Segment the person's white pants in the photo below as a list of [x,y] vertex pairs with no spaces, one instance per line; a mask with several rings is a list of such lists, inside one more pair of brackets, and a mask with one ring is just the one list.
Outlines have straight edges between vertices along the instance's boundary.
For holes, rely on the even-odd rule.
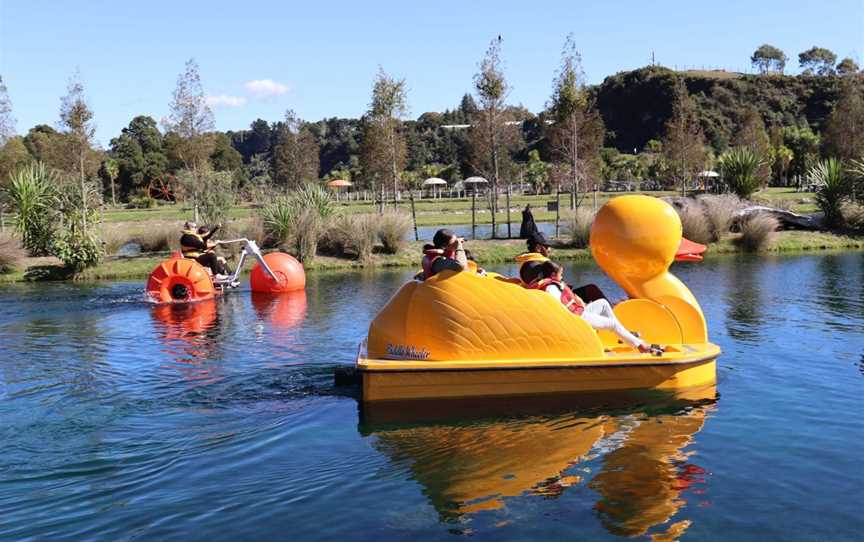
[[617,318],[614,313],[612,307],[608,301],[604,299],[598,299],[587,304],[581,316],[586,321],[595,329],[601,329],[613,331],[617,335],[626,343],[635,348],[645,343],[625,328]]

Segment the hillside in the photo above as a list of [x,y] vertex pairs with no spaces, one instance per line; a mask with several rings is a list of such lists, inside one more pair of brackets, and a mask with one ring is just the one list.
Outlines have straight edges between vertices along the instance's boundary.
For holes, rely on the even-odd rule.
[[[633,152],[633,148],[641,150],[650,139],[661,139],[664,125],[671,113],[672,93],[676,77],[683,77],[688,90],[698,107],[703,128],[709,143],[718,151],[727,147],[737,126],[749,108],[754,108],[760,113],[767,127],[797,125],[806,121],[816,132],[821,132],[825,121],[837,99],[841,78],[834,76],[821,76],[749,75],[718,71],[691,71],[678,73],[657,65],[611,75],[592,90],[607,129],[606,144],[623,152]],[[856,83],[862,85],[861,78],[857,78]]]

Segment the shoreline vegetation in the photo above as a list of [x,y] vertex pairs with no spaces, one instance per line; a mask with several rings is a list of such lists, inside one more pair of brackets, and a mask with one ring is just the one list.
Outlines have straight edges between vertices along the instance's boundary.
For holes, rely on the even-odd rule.
[[[817,251],[835,251],[864,250],[864,239],[824,232],[793,231],[777,231],[769,244],[759,252],[763,255],[799,254]],[[423,241],[417,242],[412,241],[396,254],[375,253],[367,261],[331,256],[317,256],[313,263],[304,266],[307,272],[314,273],[323,272],[386,269],[420,267],[420,258]],[[74,280],[79,281],[120,280],[142,280],[142,285],[156,265],[169,257],[172,251],[159,251],[131,257],[114,256],[106,258],[98,265],[75,275]],[[481,266],[514,262],[517,254],[525,251],[525,241],[520,239],[484,239],[468,241],[468,246],[477,259]],[[6,274],[0,274],[0,284],[7,284],[45,280],[67,280],[71,278],[63,274],[59,260],[52,258],[28,258],[22,268]],[[740,234],[727,234],[720,241],[710,244],[706,257],[710,261],[713,257],[749,252],[740,245]],[[586,248],[575,248],[564,243],[557,243],[554,247],[554,259],[562,261],[592,260],[590,250]],[[245,276],[252,268],[251,264],[243,271]]]

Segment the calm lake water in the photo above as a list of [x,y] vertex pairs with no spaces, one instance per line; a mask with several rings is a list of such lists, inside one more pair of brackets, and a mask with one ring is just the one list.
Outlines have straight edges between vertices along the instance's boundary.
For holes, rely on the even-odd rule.
[[[47,284],[0,287],[0,540],[453,540],[468,536],[481,540],[601,540],[628,537],[658,540],[861,540],[864,524],[861,501],[864,490],[864,253],[773,258],[723,257],[675,268],[703,304],[712,340],[722,345],[717,388],[683,398],[654,394],[456,405],[452,407],[360,410],[352,390],[332,386],[332,369],[351,362],[370,319],[412,271],[314,275],[304,295],[272,299],[238,291],[216,302],[185,309],[155,308],[142,302],[142,283]],[[616,289],[592,266],[568,267],[572,282],[598,282],[612,293]]]

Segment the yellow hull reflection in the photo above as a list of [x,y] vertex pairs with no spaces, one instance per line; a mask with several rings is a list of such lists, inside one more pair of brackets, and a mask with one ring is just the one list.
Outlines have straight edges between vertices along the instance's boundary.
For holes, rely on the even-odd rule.
[[[573,486],[586,485],[600,496],[592,509],[605,529],[619,536],[639,536],[660,525],[667,524],[685,503],[680,494],[704,482],[704,471],[693,462],[692,454],[684,451],[702,427],[717,395],[714,385],[678,392],[632,392],[628,394],[595,394],[589,402],[576,397],[557,396],[543,403],[543,398],[518,398],[510,400],[489,400],[485,408],[482,400],[457,400],[450,404],[440,403],[436,415],[425,409],[413,409],[430,417],[422,422],[411,419],[411,408],[421,402],[368,403],[363,406],[364,420],[360,430],[373,438],[373,447],[408,469],[442,519],[448,520],[490,510],[507,515],[504,506],[508,498],[535,495],[553,499]],[[649,533],[658,538],[682,536],[690,521],[680,518],[663,532]],[[585,408],[587,404],[606,404],[603,408]],[[507,411],[506,417],[493,417]]]

